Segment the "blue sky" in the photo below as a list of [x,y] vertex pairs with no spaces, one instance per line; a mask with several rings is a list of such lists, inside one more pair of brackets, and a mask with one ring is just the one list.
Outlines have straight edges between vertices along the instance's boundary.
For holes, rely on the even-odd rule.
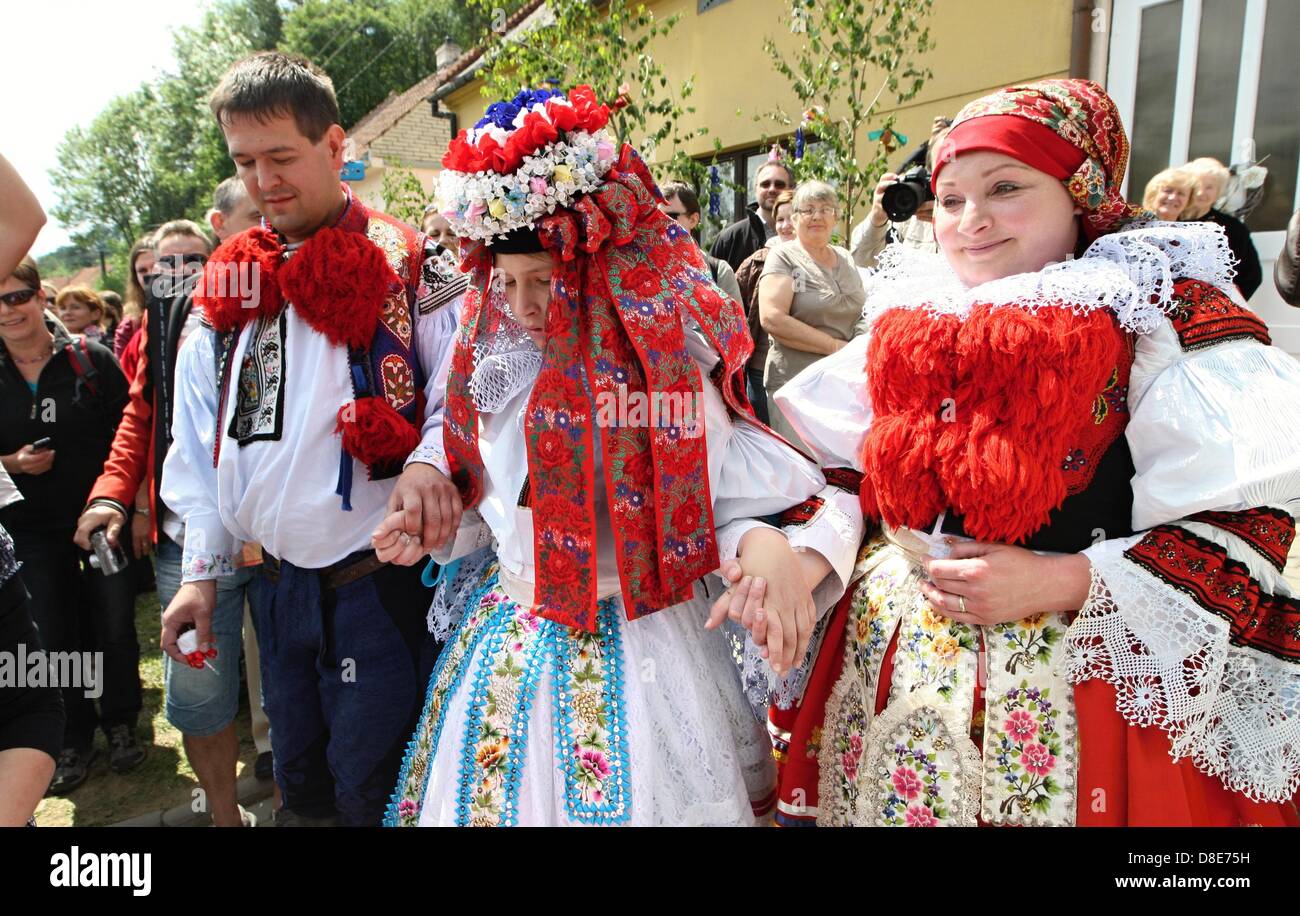
[[[169,31],[174,27],[199,23],[205,5],[197,0],[32,0],[5,4],[6,33],[3,88],[0,92],[0,151],[13,163],[48,212],[57,200],[46,171],[55,164],[55,150],[67,130],[76,125],[86,125],[112,97],[126,93],[174,64]],[[67,234],[51,217],[32,250],[35,255],[46,254],[69,241]]]

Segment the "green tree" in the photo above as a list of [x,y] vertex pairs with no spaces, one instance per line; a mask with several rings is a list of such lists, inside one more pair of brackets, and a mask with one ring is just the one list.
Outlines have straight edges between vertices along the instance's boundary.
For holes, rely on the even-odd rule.
[[[638,0],[609,0],[606,4],[578,0],[548,0],[551,20],[514,37],[492,32],[485,55],[483,95],[489,99],[512,98],[520,89],[554,82],[565,88],[587,83],[602,101],[613,102],[627,86],[627,105],[613,109],[609,130],[619,142],[634,143],[658,178],[676,177],[702,184],[706,167],[684,154],[685,145],[707,134],[707,128],[682,129],[681,120],[696,109],[688,103],[694,91],[693,77],[684,78],[675,91],[651,52],[651,43],[665,39],[680,20],[680,13],[661,19]],[[470,0],[472,5],[487,11],[494,0]],[[672,156],[661,160],[658,152],[667,145],[673,149]]]
[[[800,178],[817,178],[834,184],[840,193],[846,226],[853,227],[856,213],[868,202],[878,177],[887,170],[887,132],[869,148],[866,134],[870,126],[885,132],[892,131],[896,116],[879,117],[880,103],[886,94],[899,105],[915,96],[933,73],[916,61],[932,47],[926,22],[933,0],[791,0],[784,22],[802,39],[799,51],[788,59],[770,37],[763,47],[800,102],[799,114],[780,109],[768,113],[770,118],[790,130],[802,126],[811,142],[799,166]],[[865,159],[858,154],[865,149],[871,150]]]
[[[304,0],[284,18],[281,50],[306,56],[328,73],[335,84],[343,126],[351,126],[394,92],[402,92],[436,71],[436,49],[448,38],[467,48],[477,44],[487,28],[493,11],[448,0]],[[506,4],[498,2],[496,7],[517,7],[519,0]]]
[[384,212],[414,227],[421,226],[424,209],[429,200],[429,196],[417,176],[407,168],[405,163],[399,159],[388,157],[382,180],[381,195],[384,201]]

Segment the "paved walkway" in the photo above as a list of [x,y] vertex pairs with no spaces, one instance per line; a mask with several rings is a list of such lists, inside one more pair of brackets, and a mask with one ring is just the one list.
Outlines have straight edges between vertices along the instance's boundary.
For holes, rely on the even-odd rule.
[[[113,825],[119,827],[172,827],[205,826],[210,825],[210,816],[205,812],[195,813],[190,804],[186,803],[166,810],[159,810],[125,820]],[[254,813],[258,820],[258,826],[272,826],[272,797],[274,786],[271,780],[258,780],[254,775],[239,779],[237,786],[237,796],[240,804]]]

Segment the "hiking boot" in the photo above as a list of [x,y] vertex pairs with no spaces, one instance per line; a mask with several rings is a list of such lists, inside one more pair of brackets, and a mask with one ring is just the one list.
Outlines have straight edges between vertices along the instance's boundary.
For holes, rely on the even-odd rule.
[[126,724],[113,725],[109,732],[108,738],[110,746],[110,765],[113,771],[120,774],[128,772],[137,766],[145,757],[146,751],[137,741],[134,728]]
[[71,747],[62,749],[56,763],[56,770],[46,795],[64,795],[74,790],[86,781],[90,767],[96,758],[98,753],[94,749],[80,750]]

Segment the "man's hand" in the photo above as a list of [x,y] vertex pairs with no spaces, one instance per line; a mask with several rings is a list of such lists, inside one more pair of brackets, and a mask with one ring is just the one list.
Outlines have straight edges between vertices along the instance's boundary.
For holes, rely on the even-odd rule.
[[152,553],[153,545],[153,525],[150,517],[137,511],[133,514],[131,526],[131,537],[135,558],[147,557]]
[[885,226],[889,220],[882,203],[884,194],[887,188],[897,183],[900,176],[892,172],[886,172],[879,180],[874,191],[872,207],[870,213],[871,224],[879,228]]
[[54,449],[33,450],[32,445],[28,444],[23,446],[18,452],[5,456],[1,460],[5,469],[11,474],[26,474],[34,476],[45,473],[51,469],[55,455]]
[[198,649],[204,652],[217,648],[211,634],[211,621],[216,599],[216,579],[207,579],[182,584],[162,616],[162,630],[160,644],[163,651],[178,663],[189,664],[177,646],[177,641],[181,633],[192,623],[196,630],[199,644]]
[[84,550],[91,551],[90,535],[96,530],[102,527],[106,528],[106,539],[110,545],[117,547],[120,532],[125,522],[123,514],[114,507],[102,503],[88,507],[79,518],[73,541]]
[[[388,512],[402,514],[401,530],[425,552],[444,546],[454,537],[461,521],[462,507],[459,492],[453,483],[436,468],[428,464],[413,461],[401,474],[388,501]],[[374,536],[379,536],[381,532],[377,530]]]

